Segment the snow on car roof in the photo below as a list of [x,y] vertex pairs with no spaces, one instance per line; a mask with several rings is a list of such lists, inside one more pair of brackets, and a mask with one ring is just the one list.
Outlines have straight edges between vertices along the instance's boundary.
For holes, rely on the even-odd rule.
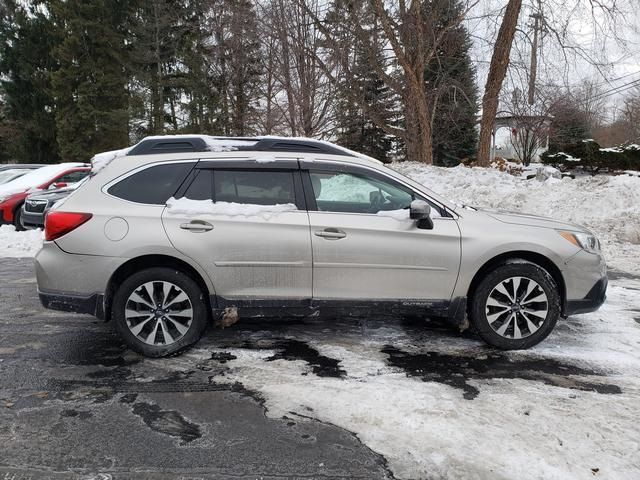
[[[241,147],[248,148],[256,145],[260,140],[267,139],[272,139],[285,141],[290,140],[314,142],[330,146],[341,151],[346,155],[354,157],[370,162],[381,164],[382,162],[366,155],[345,148],[327,141],[303,137],[267,136],[258,136],[244,139],[236,138],[227,138],[208,135],[184,134],[172,135],[150,136],[143,138],[138,144],[144,141],[153,140],[178,140],[186,138],[197,138],[203,140],[207,147],[208,151],[215,152],[229,152],[234,151]],[[94,156],[91,160],[92,166],[92,171],[96,173],[104,168],[116,158],[127,155],[136,145],[122,149],[99,153]],[[285,153],[274,151],[266,154],[263,161],[272,161],[271,156]]]
[[50,165],[36,169],[14,180],[0,186],[0,194],[8,194],[17,193],[32,188],[37,187],[53,178],[57,175],[72,168],[81,167],[86,166],[83,163],[69,162],[67,163],[63,163]]

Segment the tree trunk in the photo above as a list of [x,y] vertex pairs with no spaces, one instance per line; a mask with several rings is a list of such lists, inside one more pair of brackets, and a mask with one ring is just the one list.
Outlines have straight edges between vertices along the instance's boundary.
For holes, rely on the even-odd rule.
[[490,160],[491,138],[499,101],[499,96],[506,73],[509,62],[510,53],[523,0],[509,0],[494,48],[482,103],[483,110],[480,125],[480,129],[478,153],[478,165],[483,166],[489,166]]
[[405,140],[407,152],[407,160],[429,164],[433,164],[432,131],[429,109],[425,92],[416,91],[405,93],[405,113],[406,133]]

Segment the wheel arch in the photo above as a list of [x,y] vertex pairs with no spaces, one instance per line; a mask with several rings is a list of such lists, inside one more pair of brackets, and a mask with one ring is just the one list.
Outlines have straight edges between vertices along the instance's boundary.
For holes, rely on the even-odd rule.
[[104,298],[104,319],[108,321],[111,317],[111,308],[114,295],[119,285],[129,276],[136,272],[153,267],[162,267],[173,268],[187,275],[195,281],[203,291],[209,312],[211,309],[211,291],[201,273],[186,261],[169,255],[157,254],[149,254],[130,259],[118,267],[111,276],[107,285]]
[[566,287],[564,278],[558,266],[550,259],[544,255],[536,252],[522,250],[520,251],[511,251],[502,253],[486,261],[478,270],[475,274],[470,284],[467,294],[469,300],[468,305],[471,305],[471,301],[478,285],[483,278],[490,272],[497,267],[513,260],[524,260],[540,266],[550,274],[558,286],[561,299],[561,311],[564,316],[566,309]]

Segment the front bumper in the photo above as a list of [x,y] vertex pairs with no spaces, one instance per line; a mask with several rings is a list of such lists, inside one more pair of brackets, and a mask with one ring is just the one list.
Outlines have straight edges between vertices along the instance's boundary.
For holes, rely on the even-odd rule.
[[44,213],[36,213],[26,212],[23,208],[21,215],[21,221],[24,227],[28,229],[44,228]]
[[595,311],[603,304],[606,299],[606,292],[608,284],[608,279],[605,277],[596,282],[596,283],[587,294],[585,298],[578,300],[568,300],[565,311],[566,316],[577,314],[587,313]]

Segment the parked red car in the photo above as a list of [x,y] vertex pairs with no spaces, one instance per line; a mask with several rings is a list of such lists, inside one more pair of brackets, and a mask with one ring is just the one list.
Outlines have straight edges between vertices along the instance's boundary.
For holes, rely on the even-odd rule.
[[43,167],[33,171],[0,186],[0,224],[13,224],[18,230],[22,229],[20,218],[22,204],[29,193],[50,188],[62,188],[70,184],[80,181],[90,173],[91,169],[89,165],[81,163],[63,163]]

